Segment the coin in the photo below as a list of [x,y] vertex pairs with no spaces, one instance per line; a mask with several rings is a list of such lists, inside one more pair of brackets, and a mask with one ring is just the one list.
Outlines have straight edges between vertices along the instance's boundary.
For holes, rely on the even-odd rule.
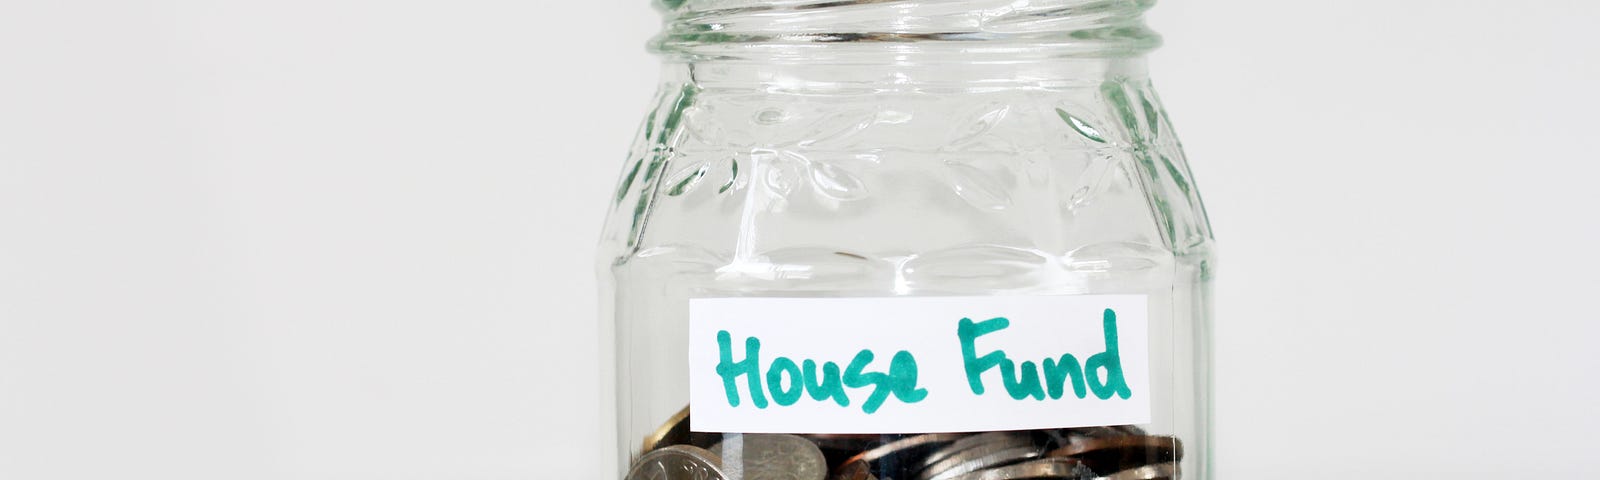
[[690,410],[687,406],[671,417],[655,431],[644,438],[641,452],[649,452],[659,447],[671,445],[688,444],[690,435],[689,426]]
[[1072,479],[1093,476],[1092,472],[1079,461],[1075,459],[1064,457],[1055,457],[1051,458],[1043,458],[1020,463],[976,471],[954,477],[952,480],[1012,480],[1035,479]]
[[1176,463],[1159,463],[1126,470],[1102,477],[1095,480],[1175,480],[1180,478],[1180,469]]
[[646,452],[669,445],[690,445],[702,448],[708,448],[720,440],[723,433],[693,432],[690,427],[691,423],[689,407],[685,407],[671,417],[654,432],[644,438],[640,453]]
[[1074,439],[1070,444],[1046,453],[1050,457],[1070,457],[1077,458],[1097,472],[1116,471],[1164,462],[1173,462],[1181,460],[1183,454],[1181,442],[1176,437],[1141,435]]
[[[1183,457],[1182,442],[1174,436],[1147,435],[1135,425],[1066,428],[1046,430],[902,435],[853,434],[772,434],[696,433],[690,431],[690,412],[686,406],[643,440],[644,454],[634,463],[624,480],[879,480],[1116,480],[1175,480],[1180,472],[1177,463]],[[1116,472],[1103,476],[1094,476],[1099,472]],[[839,466],[829,473],[829,463]]]
[[1030,443],[1019,445],[1004,442],[977,446],[956,453],[923,470],[918,476],[918,480],[947,480],[960,475],[984,469],[1012,464],[1037,457],[1042,453],[1041,448]]
[[728,437],[710,449],[722,458],[725,471],[741,470],[744,480],[825,480],[827,472],[827,463],[821,450],[809,440],[795,435],[779,434],[746,434]]
[[990,432],[967,436],[955,441],[948,445],[932,452],[923,461],[921,467],[927,468],[960,452],[980,446],[989,445],[998,445],[1017,446],[1031,444],[1032,440],[1031,435],[1023,432],[1009,431]]
[[871,466],[865,461],[856,460],[847,462],[837,469],[831,480],[878,480],[871,472]]
[[954,442],[966,436],[965,434],[935,433],[917,435],[896,440],[863,452],[846,460],[846,464],[853,461],[862,461],[870,463],[893,456],[900,456],[915,452],[934,448]]
[[1073,443],[1074,439],[1109,437],[1135,435],[1145,435],[1144,429],[1134,425],[1121,425],[1117,426],[1103,426],[1081,427],[1048,430],[1044,432],[1056,446],[1065,446]]
[[824,449],[847,450],[859,450],[870,448],[884,439],[886,435],[868,434],[801,434],[800,436],[809,440]]
[[660,448],[644,454],[634,463],[625,477],[625,480],[726,480],[719,466],[722,461],[713,453],[701,448],[685,445],[674,445]]
[[902,479],[911,478],[914,470],[922,467],[921,460],[923,456],[934,449],[947,445],[969,435],[954,433],[934,433],[917,435],[898,439],[862,452],[844,460],[840,465],[849,466],[859,463],[872,472],[885,478]]

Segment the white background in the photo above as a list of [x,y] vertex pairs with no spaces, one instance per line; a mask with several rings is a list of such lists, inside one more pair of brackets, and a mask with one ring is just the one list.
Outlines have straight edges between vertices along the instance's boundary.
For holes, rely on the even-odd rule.
[[[0,479],[445,479],[600,478],[592,258],[608,191],[654,86],[657,65],[641,48],[657,22],[644,0],[278,0],[0,0]],[[1600,476],[1595,460],[1600,278],[1600,156],[1593,151],[1600,103],[1600,3],[1584,1],[1264,0],[1168,0],[1150,16],[1169,44],[1153,55],[1153,73],[1184,138],[1223,249],[1216,322],[1219,478],[1578,478]]]

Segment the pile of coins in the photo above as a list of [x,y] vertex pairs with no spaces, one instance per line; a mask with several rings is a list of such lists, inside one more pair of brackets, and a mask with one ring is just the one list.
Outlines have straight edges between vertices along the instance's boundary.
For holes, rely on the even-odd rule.
[[735,434],[689,432],[689,412],[686,407],[644,440],[642,454],[632,463],[625,480],[1065,480],[1172,480],[1180,478],[1178,464],[1183,454],[1180,440],[1172,436],[1150,435],[1135,426],[1097,427],[975,433],[934,433],[909,435]]

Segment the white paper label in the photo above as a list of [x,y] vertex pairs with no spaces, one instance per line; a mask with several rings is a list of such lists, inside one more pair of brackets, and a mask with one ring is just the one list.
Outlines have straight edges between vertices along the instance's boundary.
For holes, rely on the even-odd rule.
[[1142,295],[834,298],[703,298],[690,300],[689,360],[692,431],[774,433],[899,433],[1010,430],[1149,423],[1150,409],[1147,298]]

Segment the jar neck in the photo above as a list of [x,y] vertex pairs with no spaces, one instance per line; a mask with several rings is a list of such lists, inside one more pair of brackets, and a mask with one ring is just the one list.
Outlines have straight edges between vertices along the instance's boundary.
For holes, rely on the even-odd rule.
[[1129,81],[1142,79],[1147,76],[1144,56],[1102,58],[1082,57],[1043,59],[1013,58],[989,56],[979,60],[958,54],[954,55],[898,57],[888,56],[875,63],[838,61],[825,63],[814,59],[804,62],[788,62],[769,59],[707,59],[670,61],[665,64],[664,80],[674,83],[689,83],[705,89],[745,89],[776,93],[789,93],[868,94],[891,91],[954,91],[971,92],[997,90],[1094,88],[1109,80]]
[[1154,4],[1153,0],[656,0],[665,13],[665,28],[651,43],[653,50],[668,57],[690,61],[738,59],[775,63],[818,63],[822,64],[941,63],[952,57],[988,62],[1019,62],[1078,57],[1112,58],[1138,56],[1160,45],[1160,37],[1144,25],[1143,13]]

